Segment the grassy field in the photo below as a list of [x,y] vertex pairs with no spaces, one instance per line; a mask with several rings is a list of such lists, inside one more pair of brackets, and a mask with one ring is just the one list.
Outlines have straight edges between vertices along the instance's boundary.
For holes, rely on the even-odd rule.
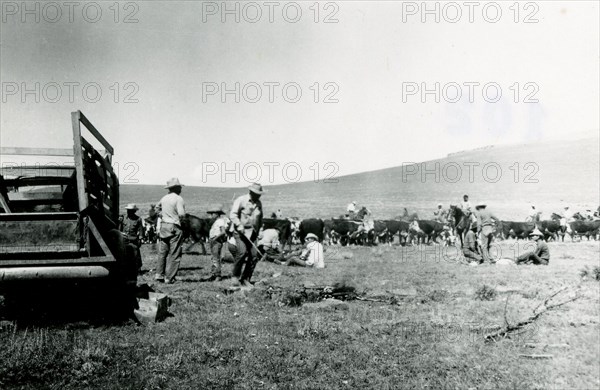
[[[600,282],[579,276],[581,269],[599,267],[600,247],[598,242],[549,243],[552,258],[549,267],[487,265],[472,267],[459,263],[455,248],[429,247],[326,248],[326,269],[318,271],[260,263],[255,273],[256,286],[252,291],[224,294],[231,281],[201,282],[210,271],[210,257],[186,253],[176,285],[154,284],[151,271],[139,277],[138,281],[170,296],[172,316],[162,322],[146,326],[102,320],[98,315],[111,300],[96,291],[95,297],[78,292],[59,295],[52,289],[36,296],[50,306],[41,312],[20,306],[15,315],[6,311],[7,305],[0,296],[0,389],[288,389],[395,389],[399,388],[460,389],[596,389],[600,387]],[[505,172],[498,182],[485,181],[479,170],[471,184],[465,175],[457,184],[412,174],[404,182],[402,167],[342,177],[335,183],[301,183],[266,187],[270,191],[262,197],[266,214],[281,208],[286,216],[330,218],[341,214],[352,199],[370,208],[377,220],[401,215],[403,206],[427,219],[440,201],[446,205],[459,202],[463,193],[469,193],[474,203],[485,200],[501,220],[523,220],[529,209],[527,202],[534,201],[547,216],[568,201],[575,210],[598,205],[598,139],[503,147],[460,153],[429,163],[434,164],[497,163]],[[485,342],[484,336],[505,325],[525,320],[546,297],[563,286],[579,291],[580,299],[545,313],[521,334],[495,342]],[[385,302],[351,300],[342,305],[321,308],[311,303],[290,306],[304,285],[325,286],[339,283],[351,285],[360,293]],[[226,189],[186,186],[183,192],[188,212],[202,216],[210,204],[221,201],[230,206],[233,197],[246,192],[245,187]],[[138,202],[141,216],[166,193],[162,186],[122,185],[120,203]],[[523,248],[524,242],[505,241],[495,249],[499,257],[511,257]],[[156,248],[143,246],[144,271],[155,268]],[[526,162],[537,163],[536,184],[523,183]],[[522,178],[516,182],[511,167],[518,161]],[[563,158],[574,150],[578,158]]]
[[[404,388],[491,389],[501,388],[588,389],[600,387],[600,283],[592,279],[583,280],[579,274],[581,268],[598,266],[600,251],[597,242],[549,243],[552,257],[549,267],[484,265],[475,267],[460,264],[453,250],[433,247],[326,248],[326,269],[318,271],[259,262],[253,280],[261,281],[251,291],[223,294],[232,281],[200,282],[210,269],[210,257],[185,254],[178,282],[173,285],[154,284],[151,271],[141,276],[139,280],[172,297],[171,316],[162,322],[145,326],[103,323],[83,317],[41,326],[5,318],[0,324],[0,388],[50,389],[111,388],[154,389],[335,389],[365,388],[380,389]],[[321,286],[344,282],[371,297],[395,296],[393,303],[351,300],[335,308],[321,308],[305,303],[300,306],[286,305],[288,295],[305,284]],[[564,285],[579,289],[582,298],[541,315],[524,333],[496,342],[484,342],[484,335],[503,325],[505,315],[511,325],[530,316],[533,309],[548,295]],[[156,252],[148,244],[143,249],[145,271],[155,267]],[[514,240],[501,243],[502,257],[515,250]],[[551,355],[540,360],[519,355]],[[484,284],[491,300],[481,299]],[[228,263],[223,271],[231,272]]]

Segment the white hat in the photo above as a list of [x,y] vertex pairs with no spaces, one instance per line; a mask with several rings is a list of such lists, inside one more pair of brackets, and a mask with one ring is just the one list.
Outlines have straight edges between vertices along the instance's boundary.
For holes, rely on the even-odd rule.
[[179,186],[179,187],[183,187],[184,185],[180,183],[178,178],[177,177],[173,177],[167,181],[167,185],[163,188],[167,189]]
[[135,203],[129,203],[131,204],[126,204],[128,205],[124,208],[127,210],[139,210]]
[[533,232],[528,235],[530,236],[536,236],[543,237],[544,235],[537,227],[532,231]]
[[313,240],[318,241],[318,237],[314,234],[312,233],[308,233],[305,238],[306,239],[315,239]]

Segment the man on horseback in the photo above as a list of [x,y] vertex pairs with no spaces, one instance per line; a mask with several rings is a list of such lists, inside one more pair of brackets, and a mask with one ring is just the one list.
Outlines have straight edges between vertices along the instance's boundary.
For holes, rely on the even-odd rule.
[[449,218],[452,222],[452,226],[455,232],[455,235],[459,237],[462,248],[463,245],[465,232],[467,232],[471,223],[470,217],[461,206],[451,205],[450,207]]
[[532,203],[530,212],[525,221],[526,222],[536,222],[540,221],[540,218],[541,212],[536,210],[535,204],[534,206]]

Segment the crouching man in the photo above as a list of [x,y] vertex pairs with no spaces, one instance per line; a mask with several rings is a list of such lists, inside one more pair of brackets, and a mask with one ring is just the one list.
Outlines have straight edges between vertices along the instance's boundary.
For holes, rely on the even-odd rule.
[[539,229],[535,228],[533,232],[529,235],[531,236],[535,242],[536,246],[535,250],[526,252],[517,258],[516,262],[518,265],[523,264],[548,265],[550,256],[549,251],[548,245],[543,239],[543,233]]
[[282,255],[280,248],[279,234],[280,234],[279,228],[275,227],[276,228],[268,229],[264,230],[259,233],[257,246],[259,251],[263,254],[261,260],[273,262],[275,260],[281,259]]
[[230,226],[230,221],[226,216],[223,205],[214,205],[206,212],[213,217],[209,234],[209,239],[211,250],[212,260],[211,271],[211,275],[208,281],[212,281],[215,280],[220,281],[222,278],[221,272],[222,268],[222,250],[224,245],[235,247],[227,250],[236,252],[237,248],[235,246],[228,243],[228,233]]
[[465,257],[466,261],[474,265],[479,264],[483,262],[483,257],[479,254],[477,241],[476,232],[478,228],[477,223],[473,222],[470,229],[467,233],[465,237],[462,250]]
[[298,256],[298,250],[285,257],[286,262],[274,261],[278,264],[290,266],[294,265],[306,267],[320,268],[324,268],[324,252],[322,244],[318,242],[318,237],[312,233],[308,233],[305,238],[306,242],[306,249],[302,250]]

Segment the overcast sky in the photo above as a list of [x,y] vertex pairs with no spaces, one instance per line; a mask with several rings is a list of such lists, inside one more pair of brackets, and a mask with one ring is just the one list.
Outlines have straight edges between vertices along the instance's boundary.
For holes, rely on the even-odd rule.
[[[241,186],[250,178],[269,184],[355,173],[441,157],[452,152],[493,144],[563,139],[599,129],[599,10],[597,1],[562,1],[512,2],[480,2],[472,9],[462,3],[427,2],[433,14],[424,14],[420,2],[362,1],[312,2],[226,3],[232,13],[223,15],[222,2],[143,1],[114,3],[108,2],[46,5],[40,2],[23,3],[2,1],[0,68],[2,87],[0,146],[71,147],[70,112],[80,108],[114,146],[121,181],[160,185],[174,175],[188,185]],[[422,86],[434,91],[439,82],[439,103],[434,93],[421,96]],[[222,95],[222,87],[235,91],[238,82],[240,91]],[[498,87],[503,96],[495,103]],[[3,164],[17,160],[5,156]],[[222,178],[223,166],[231,172]],[[457,99],[457,84],[463,96]]]

